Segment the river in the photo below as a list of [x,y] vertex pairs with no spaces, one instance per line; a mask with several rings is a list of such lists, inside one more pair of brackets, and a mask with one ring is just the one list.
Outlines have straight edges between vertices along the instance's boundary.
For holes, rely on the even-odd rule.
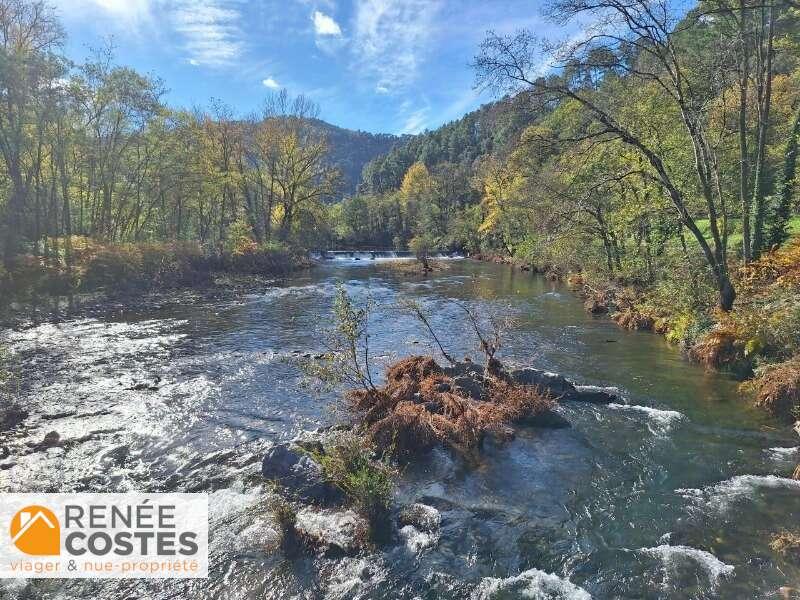
[[[739,398],[735,381],[692,365],[657,335],[624,332],[607,320],[586,315],[579,300],[560,284],[504,266],[455,259],[426,279],[397,273],[390,262],[336,260],[274,287],[220,299],[187,292],[164,295],[158,303],[124,305],[103,315],[76,317],[0,333],[19,369],[21,393],[32,415],[4,440],[14,465],[0,472],[0,491],[201,491],[210,493],[211,571],[209,580],[6,580],[0,584],[0,598],[155,598],[767,598],[784,585],[800,586],[800,570],[778,562],[769,548],[770,534],[800,523],[800,483],[786,478],[800,458],[797,438]],[[276,534],[270,524],[268,495],[257,469],[267,444],[340,419],[334,395],[305,387],[293,357],[322,351],[320,334],[339,281],[358,300],[370,296],[381,308],[371,322],[375,361],[434,351],[418,323],[390,308],[400,298],[415,298],[432,316],[432,322],[453,355],[476,355],[474,337],[449,299],[464,300],[476,309],[514,316],[500,356],[506,363],[554,370],[580,383],[618,387],[623,402],[606,407],[574,402],[559,409],[572,424],[571,429],[521,429],[513,442],[488,444],[479,461],[467,464],[440,450],[404,469],[397,501],[421,501],[436,506],[443,515],[442,531],[437,539],[395,544],[367,556],[336,559],[302,558],[290,560],[268,549]],[[65,447],[33,452],[29,445],[57,430]],[[155,390],[137,390],[134,383],[158,379]]]

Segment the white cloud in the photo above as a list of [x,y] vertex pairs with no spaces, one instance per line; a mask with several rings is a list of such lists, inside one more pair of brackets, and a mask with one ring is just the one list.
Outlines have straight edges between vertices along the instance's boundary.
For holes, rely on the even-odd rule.
[[182,48],[187,55],[190,63],[194,65],[217,67],[233,64],[244,51],[244,35],[240,26],[241,17],[238,2],[230,0],[180,0],[174,8],[172,19],[175,29],[181,36],[183,40]]
[[142,22],[152,19],[153,0],[56,0],[53,4],[59,11],[61,17],[67,20],[78,20],[83,21],[88,18],[107,17],[120,27],[128,28],[137,26]]
[[413,112],[405,117],[405,120],[403,126],[399,132],[401,134],[416,134],[421,132],[425,129],[428,119],[429,107],[424,107]]
[[428,43],[434,28],[434,22],[443,0],[357,0],[353,46],[358,70],[375,80],[375,87],[391,91],[404,87],[415,80],[428,49]]
[[262,85],[270,89],[278,89],[282,86],[274,79],[275,78],[269,77],[263,80],[262,81]]
[[316,35],[321,36],[341,36],[342,32],[338,23],[331,17],[317,10],[313,13],[312,18],[314,25]]

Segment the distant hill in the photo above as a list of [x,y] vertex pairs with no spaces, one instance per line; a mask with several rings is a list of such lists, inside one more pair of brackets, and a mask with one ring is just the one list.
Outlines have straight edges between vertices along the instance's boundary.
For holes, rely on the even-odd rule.
[[422,161],[429,169],[446,162],[470,167],[477,158],[490,154],[503,155],[515,147],[522,131],[536,119],[537,113],[531,109],[530,100],[524,93],[487,104],[453,122],[415,136],[406,136],[402,144],[397,143],[386,154],[376,157],[365,166],[359,191],[366,193],[380,193],[399,188],[406,170],[415,162]]
[[321,120],[313,119],[314,125],[327,136],[329,147],[329,163],[341,170],[344,179],[341,196],[348,196],[355,192],[361,180],[363,170],[366,164],[378,157],[388,153],[397,146],[406,141],[411,136],[397,136],[390,134],[374,134],[362,131],[349,130],[333,125]]

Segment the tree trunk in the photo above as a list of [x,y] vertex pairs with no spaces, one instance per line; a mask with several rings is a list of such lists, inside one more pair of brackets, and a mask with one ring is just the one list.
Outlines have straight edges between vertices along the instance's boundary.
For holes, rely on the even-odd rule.
[[755,216],[752,249],[753,256],[757,257],[763,249],[765,212],[764,192],[765,188],[765,179],[766,145],[771,105],[772,83],[772,64],[774,29],[774,6],[770,3],[767,30],[767,44],[763,67],[759,75],[762,82],[763,92],[760,96],[758,140],[756,167],[754,179],[753,204],[755,209]]
[[747,29],[748,23],[746,1],[740,0],[740,26],[742,49],[742,61],[739,85],[740,89],[739,124],[739,160],[740,164],[739,185],[740,200],[742,216],[743,246],[743,258],[746,265],[751,260],[750,201],[749,176],[749,161],[747,137],[747,98],[750,66],[749,55],[749,35]]

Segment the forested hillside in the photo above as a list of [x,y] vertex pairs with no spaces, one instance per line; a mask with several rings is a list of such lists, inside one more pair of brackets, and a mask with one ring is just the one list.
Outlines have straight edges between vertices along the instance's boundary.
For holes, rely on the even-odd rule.
[[361,191],[365,193],[383,193],[400,187],[404,176],[413,163],[422,162],[432,168],[447,163],[471,169],[476,159],[489,155],[507,155],[516,144],[522,131],[535,120],[535,113],[531,111],[526,94],[519,94],[487,105],[437,129],[411,137],[391,151],[372,160],[364,169]]
[[396,147],[404,144],[412,136],[397,136],[390,134],[373,134],[368,132],[345,129],[315,118],[313,125],[325,139],[328,145],[327,164],[340,170],[341,176],[340,197],[349,196],[356,192],[361,181],[363,171],[367,164],[374,159],[386,155]]

